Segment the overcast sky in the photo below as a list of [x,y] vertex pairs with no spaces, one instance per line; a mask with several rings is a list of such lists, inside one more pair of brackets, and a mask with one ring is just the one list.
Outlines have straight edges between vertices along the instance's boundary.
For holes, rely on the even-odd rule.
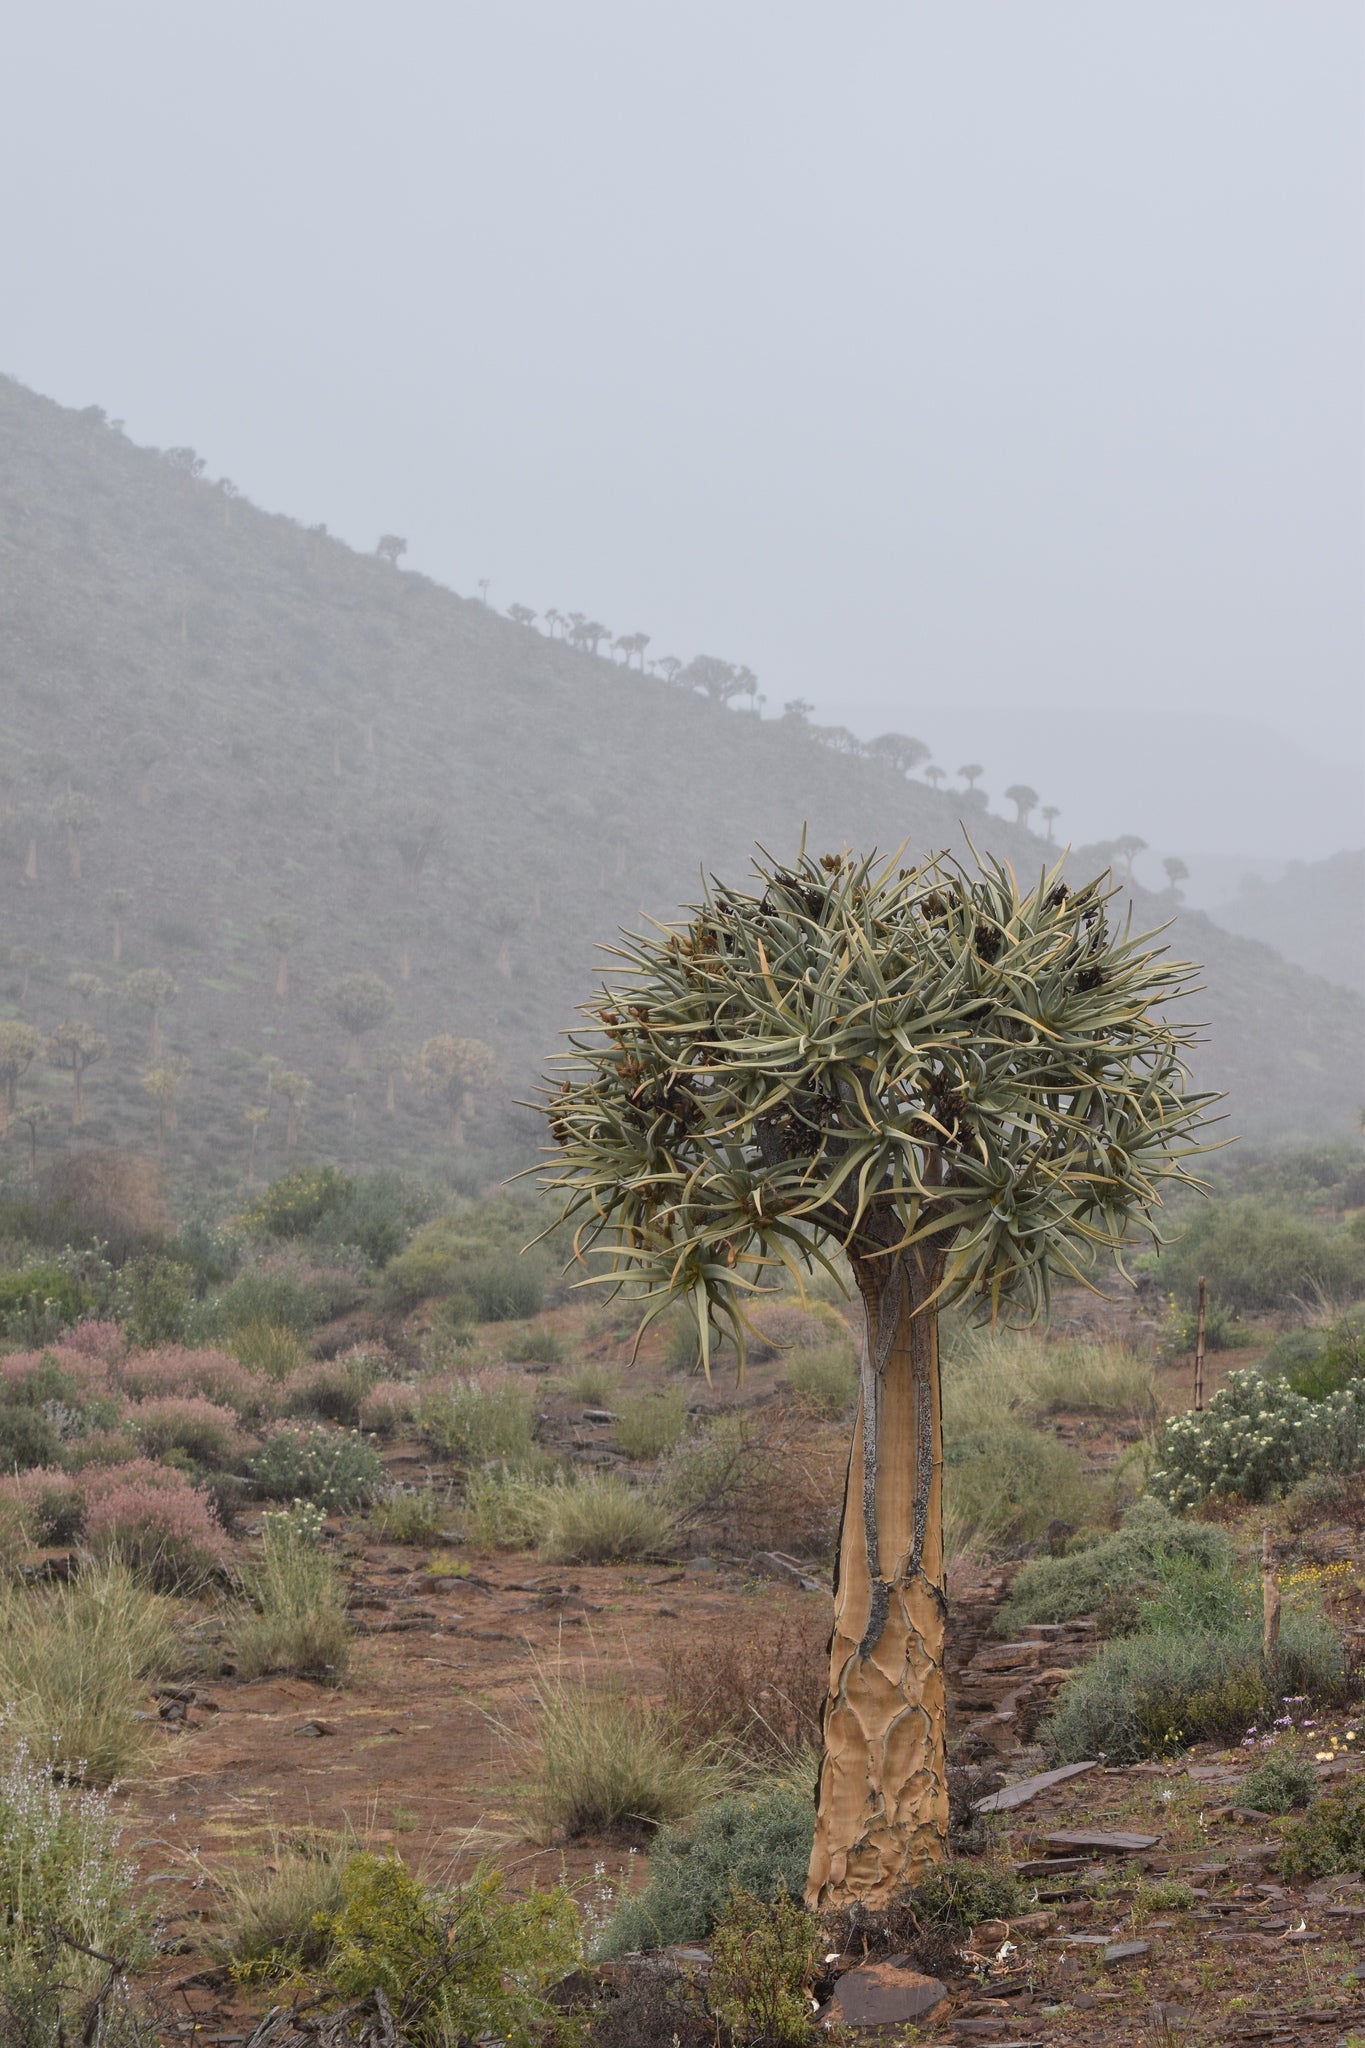
[[[1023,775],[1063,808],[1059,829],[1083,838],[1132,829],[1173,850],[1316,855],[1362,839],[1364,11],[1351,0],[875,0],[836,7],[827,0],[388,0],[47,0],[9,15],[0,99],[4,369],[68,404],[101,403],[140,441],[191,443],[253,498],[371,546],[382,529],[407,535],[411,562],[469,594],[487,576],[493,603],[581,609],[683,657],[702,649],[755,667],[773,710],[799,694],[828,722],[920,733],[948,768],[978,758],[995,788]],[[1214,716],[1244,722],[1224,759]]]

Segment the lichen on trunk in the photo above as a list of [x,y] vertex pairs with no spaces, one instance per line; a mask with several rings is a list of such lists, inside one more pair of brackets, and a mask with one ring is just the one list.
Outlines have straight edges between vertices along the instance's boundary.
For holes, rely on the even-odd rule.
[[941,1411],[934,1265],[912,1253],[853,1261],[865,1312],[859,1407],[851,1450],[840,1539],[816,1829],[808,1882],[808,1903],[822,1911],[849,1904],[883,1905],[945,1855],[948,1814],[945,1744],[944,1644],[947,1606],[943,1583]]

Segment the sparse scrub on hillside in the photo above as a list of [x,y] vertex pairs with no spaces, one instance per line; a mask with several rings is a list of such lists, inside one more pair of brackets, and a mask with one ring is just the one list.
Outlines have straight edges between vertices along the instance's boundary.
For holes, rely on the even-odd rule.
[[313,1835],[299,1842],[277,1841],[266,1858],[255,1857],[212,1873],[220,1904],[216,1924],[210,1936],[210,1950],[233,1964],[235,1976],[244,1981],[269,1980],[320,1965],[326,1955],[331,1923],[342,1906],[342,1872],[361,1844],[348,1830],[338,1835]]
[[243,1615],[235,1628],[235,1660],[247,1678],[283,1672],[335,1685],[342,1683],[350,1664],[351,1638],[338,1575],[314,1531],[296,1512],[263,1517],[261,1558],[243,1577],[254,1610]]
[[1243,1312],[1289,1306],[1323,1295],[1352,1299],[1365,1292],[1365,1239],[1348,1225],[1334,1229],[1252,1196],[1210,1206],[1195,1213],[1180,1240],[1163,1253],[1158,1270],[1186,1303],[1192,1301],[1200,1274],[1205,1277],[1209,1295],[1227,1307]]
[[848,1448],[841,1434],[796,1403],[716,1415],[679,1442],[661,1463],[658,1492],[677,1520],[681,1535],[696,1549],[712,1544],[749,1554],[772,1550],[822,1560],[831,1554],[837,1530],[837,1497]]
[[268,1381],[280,1383],[291,1379],[302,1370],[306,1357],[302,1339],[296,1331],[285,1325],[254,1318],[233,1331],[228,1339],[233,1354],[248,1372]]
[[1032,1558],[1022,1566],[996,1619],[996,1632],[1007,1637],[1026,1624],[1057,1624],[1123,1602],[1134,1603],[1141,1591],[1156,1585],[1164,1568],[1173,1561],[1189,1560],[1207,1574],[1224,1575],[1231,1570],[1235,1552],[1230,1538],[1217,1527],[1173,1515],[1158,1501],[1145,1497],[1128,1510],[1118,1530],[1085,1543],[1062,1556]]
[[370,1354],[360,1351],[296,1369],[281,1390],[281,1405],[285,1415],[337,1422],[352,1428],[359,1428],[364,1400],[379,1379],[378,1363]]
[[543,1247],[521,1254],[545,1221],[525,1202],[502,1197],[461,1206],[427,1222],[386,1268],[380,1293],[388,1307],[405,1311],[430,1298],[441,1298],[464,1321],[520,1321],[538,1314],[544,1300],[548,1255]]
[[95,1554],[119,1560],[157,1587],[168,1590],[194,1590],[226,1561],[227,1544],[208,1495],[181,1470],[139,1455],[134,1441],[131,1455],[109,1465],[93,1461],[73,1471],[41,1467],[0,1479],[0,1496],[12,1500],[34,1540],[44,1545],[83,1541]]
[[146,1751],[147,1726],[134,1717],[146,1707],[150,1687],[173,1673],[181,1661],[168,1602],[139,1584],[127,1568],[116,1563],[89,1567],[76,1580],[35,1591],[0,1587],[0,1708],[5,1736],[25,1744],[32,1758],[92,1785],[107,1785],[133,1767]]
[[224,1470],[244,1452],[245,1444],[234,1409],[198,1396],[190,1395],[149,1400],[135,1404],[128,1417],[130,1427],[150,1458],[165,1459],[169,1453],[179,1453],[204,1470]]
[[1057,1521],[1076,1528],[1094,1520],[1099,1512],[1097,1489],[1083,1472],[1077,1452],[1048,1434],[1021,1421],[1001,1421],[993,1426],[961,1435],[945,1436],[944,1477],[945,1514],[952,1518],[963,1550],[988,1550],[999,1545],[1037,1541]]

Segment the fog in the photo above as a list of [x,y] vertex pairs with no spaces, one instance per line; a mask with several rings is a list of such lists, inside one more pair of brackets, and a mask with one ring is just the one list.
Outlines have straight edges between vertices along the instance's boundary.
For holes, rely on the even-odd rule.
[[1277,861],[1362,840],[1362,14],[1349,0],[1145,0],[1145,5],[709,4],[409,4],[241,0],[232,8],[83,3],[10,17],[0,154],[7,195],[3,368],[66,404],[101,403],[140,441],[192,444],[250,495],[370,547],[384,529],[407,536],[408,564],[494,603],[582,609],[683,659],[702,649],[756,668],[770,713],[801,696],[824,722],[919,733],[949,771],[972,757],[994,790],[1023,776],[1059,807],[1066,836],[1142,832],[1156,849]]

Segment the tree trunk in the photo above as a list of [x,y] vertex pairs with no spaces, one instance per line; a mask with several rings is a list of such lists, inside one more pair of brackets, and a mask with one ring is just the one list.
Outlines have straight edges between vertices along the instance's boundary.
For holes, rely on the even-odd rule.
[[151,1014],[151,1027],[149,1049],[149,1056],[152,1061],[156,1061],[160,1057],[161,1049],[161,1041],[159,1027],[159,1011],[154,1009]]
[[77,1065],[73,1070],[73,1094],[71,1122],[74,1127],[84,1124],[83,1079],[82,1069]]
[[68,829],[68,847],[69,867],[71,878],[77,880],[82,879],[81,848],[79,836],[76,831]]
[[38,878],[38,864],[37,841],[36,835],[32,835],[29,840],[26,859],[23,870],[24,880],[30,883],[36,882]]
[[938,1268],[910,1252],[898,1259],[854,1260],[866,1317],[861,1392],[851,1451],[840,1540],[816,1828],[806,1898],[814,1909],[827,1912],[857,1900],[879,1908],[946,1856],[948,1805],[946,1777],[941,1413],[936,1309],[924,1307],[938,1278]]
[[121,961],[122,953],[122,928],[121,917],[115,916],[113,930],[112,958],[116,964]]
[[275,994],[277,999],[283,1001],[287,999],[288,993],[288,953],[281,948],[278,955],[275,985]]

